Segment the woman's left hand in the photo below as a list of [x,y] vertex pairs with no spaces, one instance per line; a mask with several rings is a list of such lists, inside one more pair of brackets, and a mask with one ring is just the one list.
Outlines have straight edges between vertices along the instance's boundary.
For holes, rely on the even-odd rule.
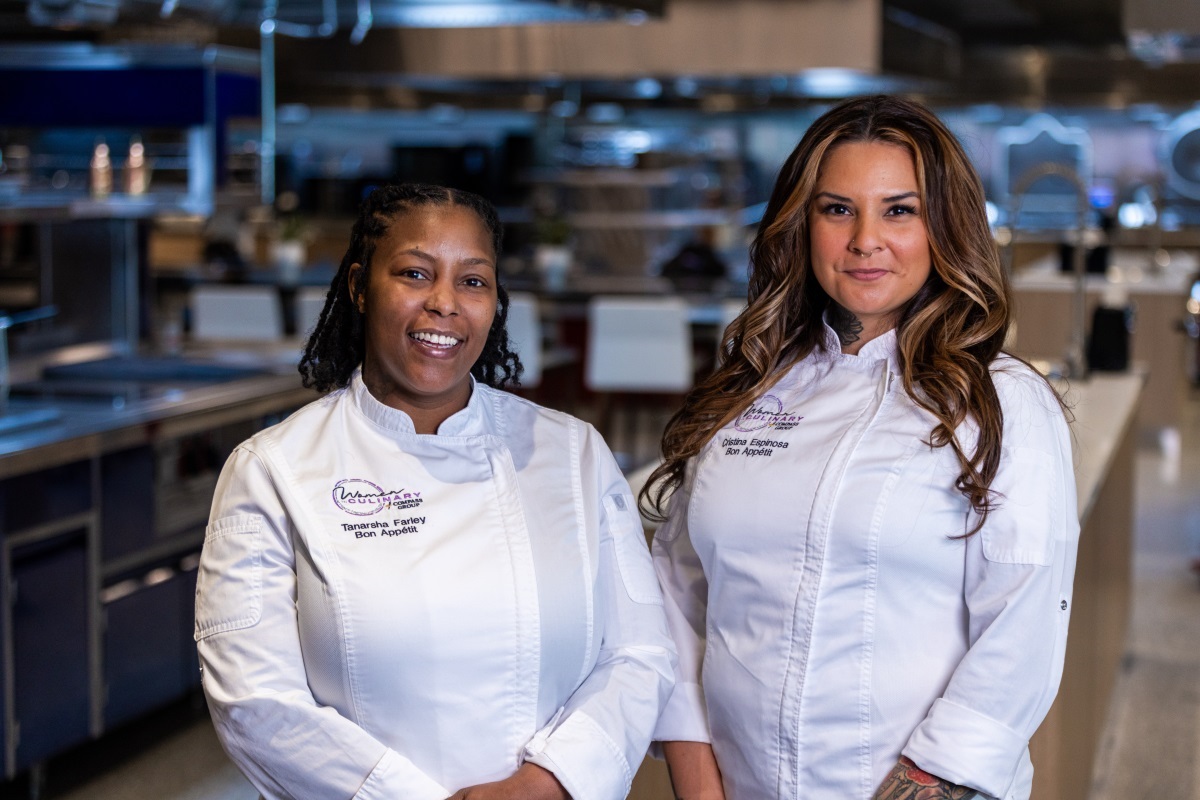
[[505,780],[464,788],[453,794],[448,800],[572,800],[568,794],[552,773],[531,763],[524,763],[515,774]]
[[906,757],[902,757],[882,783],[875,795],[875,800],[965,800],[976,796],[975,790],[945,781],[921,770],[916,764]]

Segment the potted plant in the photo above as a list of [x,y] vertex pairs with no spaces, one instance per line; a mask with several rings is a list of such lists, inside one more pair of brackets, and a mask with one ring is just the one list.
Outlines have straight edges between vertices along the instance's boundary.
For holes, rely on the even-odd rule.
[[544,285],[550,289],[561,289],[565,284],[567,275],[572,263],[572,251],[570,245],[571,228],[566,220],[558,214],[540,215],[535,220],[535,232],[536,242],[534,254],[534,264]]
[[271,266],[277,270],[280,282],[286,284],[296,284],[307,260],[308,225],[301,215],[292,213],[281,216],[276,231],[276,236],[270,247]]

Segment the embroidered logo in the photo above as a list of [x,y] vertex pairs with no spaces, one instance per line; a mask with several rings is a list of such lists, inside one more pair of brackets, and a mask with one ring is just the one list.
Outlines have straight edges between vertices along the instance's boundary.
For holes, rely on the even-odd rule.
[[371,516],[385,509],[405,509],[419,507],[423,501],[420,492],[405,489],[395,490],[385,490],[375,483],[364,479],[351,478],[339,481],[333,488],[332,499],[336,506],[347,513],[359,516]]
[[783,409],[783,405],[780,399],[772,395],[765,395],[735,420],[734,427],[738,432],[748,433],[765,429],[770,429],[776,431],[785,431],[794,428],[804,417]]

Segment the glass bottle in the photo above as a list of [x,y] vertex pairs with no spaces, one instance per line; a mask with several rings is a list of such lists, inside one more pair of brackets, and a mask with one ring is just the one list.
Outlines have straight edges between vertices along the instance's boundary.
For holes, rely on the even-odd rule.
[[98,199],[105,199],[111,194],[113,186],[113,170],[109,147],[102,139],[95,147],[90,163],[90,188],[92,197]]
[[125,192],[130,195],[142,195],[147,191],[149,182],[149,166],[146,159],[144,146],[140,138],[134,137],[131,142],[127,159],[125,165],[124,176]]

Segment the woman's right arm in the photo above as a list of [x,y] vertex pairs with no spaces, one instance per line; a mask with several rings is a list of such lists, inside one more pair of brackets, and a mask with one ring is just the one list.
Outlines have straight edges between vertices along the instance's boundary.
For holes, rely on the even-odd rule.
[[688,531],[687,514],[690,479],[674,493],[669,503],[666,522],[656,532],[652,546],[653,561],[663,593],[669,629],[678,651],[675,686],[656,728],[653,740],[662,743],[662,753],[667,763],[676,797],[680,800],[725,800],[720,772],[713,752],[701,679],[701,671],[706,638],[708,583]]
[[[300,646],[297,617],[297,584],[291,523],[271,477],[258,455],[240,447],[229,459],[218,483],[199,567],[196,603],[196,640],[202,667],[203,686],[218,736],[232,759],[265,798],[412,798],[416,800],[443,800],[451,794],[401,755],[391,750],[333,708],[319,705],[311,693]],[[338,626],[331,621],[329,637],[339,637]]]

